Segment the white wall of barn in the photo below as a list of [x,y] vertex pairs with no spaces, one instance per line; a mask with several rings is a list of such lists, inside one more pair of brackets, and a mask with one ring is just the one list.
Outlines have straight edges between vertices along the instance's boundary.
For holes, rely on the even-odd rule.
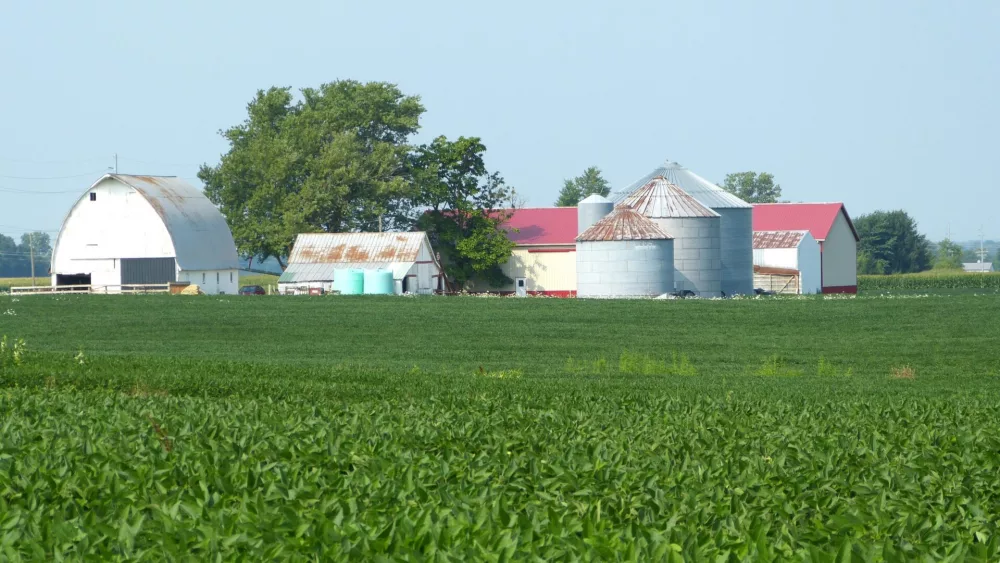
[[823,245],[822,261],[823,277],[823,287],[857,287],[857,242],[844,213],[839,213]]
[[160,217],[146,199],[132,188],[112,179],[107,179],[88,191],[72,208],[57,238],[52,264],[53,280],[56,274],[90,274],[92,285],[117,285],[121,283],[120,258],[164,258],[175,257],[174,247],[169,233]]
[[822,259],[818,242],[807,232],[801,240],[798,246],[793,248],[779,248],[753,249],[754,266],[794,269],[800,271],[800,289],[802,294],[812,294],[821,292],[822,284]]
[[[513,280],[517,278],[525,278],[526,291],[533,293],[572,292],[577,291],[577,273],[576,250],[575,245],[570,247],[518,247],[514,249],[510,258],[502,267],[504,274]],[[492,288],[484,282],[479,282],[475,288],[475,291],[514,292],[515,288],[513,283],[497,288]]]
[[188,282],[199,287],[205,294],[225,294],[230,295],[238,293],[240,285],[238,270],[216,270],[194,271],[178,270],[177,277],[177,282]]

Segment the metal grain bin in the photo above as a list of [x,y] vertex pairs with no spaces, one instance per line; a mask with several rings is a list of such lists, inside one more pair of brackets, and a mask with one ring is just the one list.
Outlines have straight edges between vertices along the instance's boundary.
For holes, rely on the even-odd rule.
[[673,254],[675,269],[674,283],[676,291],[690,291],[701,297],[721,297],[722,270],[720,230],[720,215],[700,203],[684,191],[661,176],[657,176],[620,202],[621,207],[630,207],[651,220],[663,231],[673,237]]
[[389,295],[394,294],[394,286],[392,272],[388,270],[364,270],[364,282],[363,293],[369,295]]
[[617,202],[622,200],[641,188],[654,178],[661,177],[680,188],[700,203],[720,215],[720,253],[722,265],[722,278],[721,289],[727,296],[753,293],[753,248],[752,205],[746,202],[679,164],[669,160],[643,178],[624,189],[613,193],[611,198]]
[[614,205],[612,201],[598,194],[592,194],[578,204],[578,235],[583,232],[613,211]]
[[650,220],[628,207],[620,207],[577,236],[577,296],[581,298],[614,297],[655,297],[672,291],[674,286],[674,272],[673,239]]

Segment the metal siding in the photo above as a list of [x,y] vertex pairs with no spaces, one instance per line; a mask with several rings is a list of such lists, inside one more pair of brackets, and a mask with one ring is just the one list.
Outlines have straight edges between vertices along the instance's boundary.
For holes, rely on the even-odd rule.
[[798,266],[801,276],[800,280],[801,288],[801,293],[806,294],[822,293],[822,259],[818,242],[807,232],[797,249],[798,259]]
[[142,284],[157,284],[168,283],[176,281],[176,262],[174,258],[131,258],[120,260],[121,274],[121,285]]
[[666,239],[634,241],[583,241],[578,244],[577,258],[578,277],[577,296],[581,298],[653,297],[674,291],[674,270],[673,240]]
[[842,213],[838,213],[828,234],[823,246],[822,264],[823,270],[823,287],[849,287],[857,285],[857,266],[856,243],[853,233],[847,221]]
[[592,194],[579,203],[577,208],[578,218],[577,230],[579,235],[599,221],[611,213],[614,209],[614,203],[607,199],[597,194]]
[[[675,269],[674,276],[674,284],[677,291],[687,290],[703,297],[717,297],[721,295],[722,266],[720,257],[720,247],[721,243],[718,233],[719,217],[705,218],[662,218],[653,220],[663,231],[671,234],[674,238],[673,249]],[[707,237],[702,236],[703,229],[708,229],[716,235]]]
[[239,263],[235,245],[229,228],[220,212],[199,189],[176,177],[145,176],[109,174],[97,182],[110,178],[133,188],[141,194],[157,213],[170,234],[178,265],[184,270],[219,270],[238,269]]

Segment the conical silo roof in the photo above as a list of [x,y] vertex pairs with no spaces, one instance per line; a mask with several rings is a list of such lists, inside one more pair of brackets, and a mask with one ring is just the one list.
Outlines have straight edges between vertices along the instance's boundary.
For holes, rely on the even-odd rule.
[[647,218],[699,218],[720,217],[720,215],[699,202],[685,191],[662,176],[655,176],[619,202],[619,206],[630,207]]
[[671,183],[679,187],[704,205],[710,208],[752,208],[752,205],[682,166],[676,162],[668,160],[641,179],[626,188],[617,191],[610,196],[614,201],[619,202],[644,186],[655,177],[662,177]]
[[627,207],[619,207],[583,232],[575,239],[579,242],[610,241],[650,240],[669,240],[673,238],[650,220],[631,208]]
[[606,203],[612,201],[607,198],[601,195],[596,193],[592,193],[587,197],[579,202],[580,204],[599,203]]

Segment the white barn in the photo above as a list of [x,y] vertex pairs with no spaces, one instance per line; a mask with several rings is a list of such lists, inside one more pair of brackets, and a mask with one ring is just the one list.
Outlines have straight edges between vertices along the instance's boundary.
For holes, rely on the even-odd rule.
[[[784,293],[813,294],[822,292],[822,261],[819,242],[806,229],[797,231],[758,231],[753,233],[753,261],[755,268],[755,287]],[[776,280],[785,280],[787,276],[789,283],[779,282],[782,287],[776,287]],[[780,270],[787,270],[796,274],[784,275]]]
[[63,223],[53,248],[51,273],[53,286],[86,285],[111,293],[120,291],[122,286],[182,282],[196,284],[207,294],[236,294],[239,286],[239,262],[232,234],[222,215],[200,190],[176,177],[107,174],[92,185],[70,210]]
[[287,267],[278,280],[279,293],[302,293],[311,288],[332,291],[335,272],[353,269],[360,270],[388,270],[392,272],[394,293],[430,294],[442,290],[444,286],[443,271],[425,232],[400,232],[356,233],[315,233],[299,234],[290,254]]

